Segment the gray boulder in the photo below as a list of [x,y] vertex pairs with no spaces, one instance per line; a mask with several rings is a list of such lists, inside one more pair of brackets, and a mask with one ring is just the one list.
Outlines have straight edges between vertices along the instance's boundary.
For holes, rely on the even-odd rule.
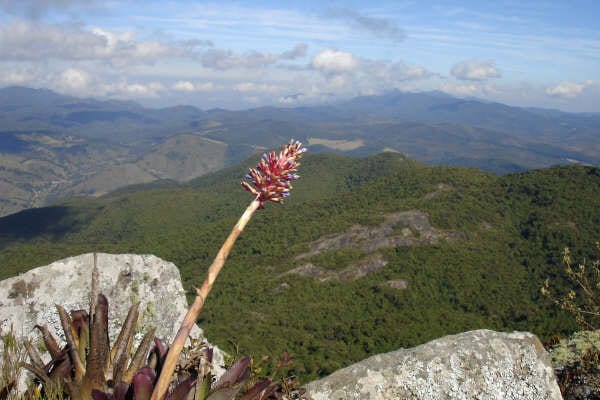
[[[109,302],[109,327],[111,336],[118,334],[118,330],[129,309],[134,302],[140,301],[141,326],[157,326],[157,336],[171,338],[176,333],[177,327],[187,309],[187,304],[178,269],[175,265],[152,255],[116,254],[98,253],[99,291],[107,297]],[[58,334],[62,331],[55,304],[61,305],[67,309],[89,309],[92,270],[93,266],[93,253],[63,259],[46,266],[33,269],[14,277],[0,281],[0,319],[3,329],[12,323],[16,332],[25,336],[40,335],[33,329],[36,324],[49,324]],[[203,333],[198,329],[193,333],[198,337]]]
[[[161,259],[153,255],[113,254],[97,253],[97,264],[99,275],[99,291],[107,297],[109,304],[109,330],[112,344],[116,338],[131,305],[139,301],[140,320],[137,326],[141,327],[138,339],[142,336],[144,327],[157,327],[156,336],[170,341],[174,336],[188,308],[178,269],[174,264]],[[36,324],[47,325],[61,339],[63,334],[55,304],[62,305],[66,310],[89,309],[91,282],[94,257],[92,252],[58,261],[46,266],[33,269],[14,277],[0,281],[0,320],[2,332],[7,332],[12,324],[16,336],[40,340],[41,333],[33,328]],[[203,333],[196,325],[191,334],[192,338],[203,339]],[[222,353],[215,347],[215,360],[217,365],[222,362]]]
[[524,400],[562,399],[548,355],[535,335],[525,332],[503,333],[486,330],[477,330],[441,338],[414,348],[377,355],[338,371],[323,379],[309,383],[306,387],[308,399],[317,400],[365,399],[412,399],[435,400],[439,399]]

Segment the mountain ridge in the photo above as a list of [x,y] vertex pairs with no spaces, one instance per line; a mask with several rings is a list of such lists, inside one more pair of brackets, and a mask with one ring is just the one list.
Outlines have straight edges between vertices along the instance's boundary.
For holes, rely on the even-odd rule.
[[[4,215],[26,208],[43,206],[64,196],[100,195],[116,188],[158,179],[172,179],[182,181],[235,164],[253,153],[275,148],[293,137],[306,143],[314,151],[336,152],[361,157],[385,151],[396,151],[425,162],[440,165],[467,165],[502,174],[561,164],[600,164],[600,145],[597,132],[600,128],[600,117],[555,112],[550,110],[536,112],[500,104],[461,99],[437,93],[409,93],[393,91],[377,96],[365,96],[333,104],[292,108],[263,107],[242,111],[204,110],[182,105],[159,109],[149,109],[133,102],[110,100],[80,99],[55,93],[45,89],[10,87],[0,90],[0,212]],[[209,143],[223,143],[224,150],[215,152]],[[177,137],[187,137],[176,146]]]

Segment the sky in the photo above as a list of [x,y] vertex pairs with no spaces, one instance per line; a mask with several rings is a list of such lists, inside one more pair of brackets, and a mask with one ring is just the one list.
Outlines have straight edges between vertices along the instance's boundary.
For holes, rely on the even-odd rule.
[[440,91],[459,97],[476,98],[518,106],[550,108],[573,112],[600,112],[600,2],[595,0],[551,1],[376,1],[276,1],[216,2],[171,0],[0,0],[0,87],[16,85],[48,89],[73,96],[133,100],[153,108],[187,103],[204,109],[216,108],[243,109],[267,105],[296,106],[329,103],[361,95],[373,95],[396,89],[413,92]]

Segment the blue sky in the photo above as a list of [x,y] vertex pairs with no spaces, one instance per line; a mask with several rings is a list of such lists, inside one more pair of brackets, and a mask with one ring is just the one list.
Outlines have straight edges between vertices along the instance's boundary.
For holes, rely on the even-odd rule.
[[88,97],[129,99],[153,106],[190,104],[203,108],[221,107],[235,109],[266,105],[289,106],[330,102],[359,95],[377,94],[393,89],[412,91],[439,90],[460,97],[475,97],[514,105],[553,108],[577,112],[600,112],[600,1],[348,1],[342,2],[308,1],[284,2],[280,1],[214,2],[192,1],[0,0],[0,86],[19,85],[50,88],[62,93]]

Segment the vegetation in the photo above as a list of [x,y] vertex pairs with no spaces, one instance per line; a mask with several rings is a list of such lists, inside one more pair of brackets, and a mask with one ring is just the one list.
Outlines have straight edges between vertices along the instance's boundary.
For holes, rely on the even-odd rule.
[[598,116],[525,109],[428,93],[407,93],[394,90],[382,95],[361,97],[333,105],[292,108],[265,107],[238,111],[216,110],[204,111],[188,106],[151,109],[129,102],[101,101],[68,97],[46,90],[11,87],[0,89],[0,179],[3,183],[0,201],[0,216],[27,208],[36,207],[67,196],[102,194],[124,185],[147,182],[157,179],[183,180],[236,164],[260,148],[273,148],[291,135],[311,144],[311,151],[343,152],[348,155],[367,156],[387,150],[400,151],[422,161],[434,164],[471,166],[502,174],[550,166],[570,159],[595,165],[600,165],[600,153],[597,137],[600,121]]
[[[600,259],[596,259],[588,264],[585,260],[576,266],[574,265],[570,250],[568,247],[563,250],[563,261],[565,265],[565,273],[575,286],[560,297],[555,297],[550,288],[550,279],[546,280],[541,290],[543,295],[550,297],[560,308],[568,311],[574,314],[579,325],[588,330],[598,329],[598,322],[600,319]],[[598,249],[600,249],[600,242],[597,242]]]
[[[539,287],[548,276],[560,291],[568,291],[573,286],[561,265],[560,251],[566,244],[577,259],[589,258],[600,232],[600,169],[591,167],[559,167],[498,177],[475,169],[427,166],[397,154],[388,153],[361,159],[326,154],[308,155],[303,163],[302,179],[297,182],[295,192],[283,207],[269,207],[257,214],[230,255],[227,263],[198,321],[209,339],[229,351],[234,342],[241,353],[259,357],[289,351],[294,357],[293,372],[305,382],[376,353],[413,346],[441,336],[477,328],[532,331],[544,339],[573,332],[578,327],[569,313],[557,309],[540,294]],[[4,277],[69,256],[91,251],[151,253],[178,264],[185,287],[190,290],[201,282],[210,261],[248,200],[243,192],[234,189],[250,161],[188,183],[171,187],[144,186],[133,192],[124,191],[95,199],[72,199],[46,208],[26,211],[0,219],[0,274]],[[320,282],[310,277],[284,274],[298,265],[295,257],[308,251],[311,243],[326,235],[345,232],[353,225],[378,226],[387,213],[416,209],[428,213],[435,228],[460,231],[462,239],[379,249],[388,265],[357,280]],[[342,251],[337,264],[325,254],[310,259],[316,264],[323,262],[323,268],[339,270],[363,257],[363,253]],[[402,279],[408,283],[406,290],[391,287],[384,282]]]
[[[558,381],[563,395],[566,400],[575,400],[591,398],[597,398],[600,394],[600,330],[598,330],[598,321],[600,317],[600,259],[596,258],[591,261],[585,259],[575,267],[570,248],[565,248],[563,252],[563,260],[566,275],[574,285],[564,293],[555,293],[549,278],[545,281],[541,289],[541,293],[552,300],[558,307],[573,314],[578,324],[585,330],[577,332],[569,337],[561,340],[549,350],[556,369]],[[597,246],[600,251],[600,241]]]
[[27,354],[24,346],[20,344],[15,334],[12,326],[7,330],[0,329],[0,358],[1,362],[0,367],[0,399],[4,399],[16,397],[17,387],[23,371],[22,364],[27,360]]

